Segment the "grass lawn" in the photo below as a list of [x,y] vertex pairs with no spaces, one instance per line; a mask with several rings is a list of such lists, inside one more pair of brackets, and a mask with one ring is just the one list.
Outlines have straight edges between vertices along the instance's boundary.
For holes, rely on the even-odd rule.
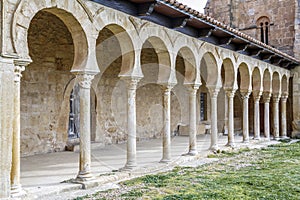
[[76,199],[105,199],[109,200],[114,199],[144,199],[183,200],[218,199],[268,199],[273,200],[278,199],[282,200],[295,199],[300,199],[300,142],[291,144],[285,143],[275,145],[259,150],[252,150],[246,149],[231,153],[224,152],[210,157],[220,157],[219,161],[194,168],[176,168],[171,172],[152,175],[148,175],[128,181],[120,183],[120,188],[103,192],[98,192],[93,195],[82,197]]

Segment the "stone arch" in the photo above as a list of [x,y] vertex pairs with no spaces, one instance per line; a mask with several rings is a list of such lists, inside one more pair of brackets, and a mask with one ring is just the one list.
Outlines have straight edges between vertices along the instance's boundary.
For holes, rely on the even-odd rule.
[[269,70],[267,68],[264,72],[263,77],[263,91],[266,92],[271,92],[272,90],[272,83],[271,74]]
[[[85,30],[93,30],[89,32],[93,32],[95,30],[84,7],[77,1],[60,0],[46,1],[38,1],[23,0],[19,4],[15,12],[12,25],[12,30],[13,46],[15,51],[19,57],[23,58],[30,59],[27,38],[28,31],[31,21],[36,14],[40,11],[48,12],[58,17],[66,25],[70,32],[72,36],[74,42],[75,52],[74,61],[73,65],[72,70],[77,71],[83,70],[86,66],[89,61],[88,55],[91,54],[91,48],[89,51],[89,42]],[[94,69],[88,69],[92,71]]]
[[222,84],[224,89],[233,89],[235,87],[236,81],[235,71],[234,66],[231,60],[232,59],[227,58],[225,60],[224,58],[221,68],[221,72]]
[[[117,55],[122,58],[122,64],[121,68],[120,75],[121,76],[131,75],[132,72],[135,64],[135,53],[133,43],[128,33],[122,26],[115,24],[110,24],[104,27],[103,27],[101,31],[99,32],[98,37],[96,44],[96,46],[103,42],[110,42],[108,41],[112,39],[112,37],[105,37],[103,41],[102,37],[100,40],[100,35],[103,30],[107,29],[114,34],[112,35],[118,40],[121,51],[121,55]],[[107,66],[100,66],[98,67],[102,67],[100,71],[105,71],[106,69],[109,65]],[[116,57],[117,58],[112,58],[112,62],[113,61],[118,58]],[[110,64],[112,63],[107,63]]]
[[240,74],[240,82],[239,86],[240,90],[251,90],[251,75],[249,69],[249,68],[246,63],[244,63],[244,62],[240,64],[238,69]]
[[280,94],[281,92],[281,83],[279,73],[275,71],[272,76],[272,90],[273,94]]
[[196,82],[197,76],[196,78],[197,74],[196,60],[195,56],[191,50],[191,49],[187,47],[183,47],[178,51],[177,56],[177,57],[180,56],[183,60],[185,67],[185,71],[184,78],[185,76],[184,84],[192,84]]
[[[93,18],[95,27],[99,33],[105,28],[107,28],[114,33],[119,41],[121,47],[123,58],[123,62],[121,71],[119,76],[143,76],[141,71],[140,56],[141,41],[138,35],[138,29],[142,22],[135,18],[131,17],[126,17],[122,16],[118,13],[113,13],[109,10],[107,10],[102,7]],[[143,22],[146,24],[149,22]]]
[[289,90],[289,85],[288,81],[289,81],[286,75],[283,75],[281,82],[281,89],[283,94],[288,94]]
[[149,48],[151,47],[147,46],[147,42],[149,42],[153,48],[157,56],[158,60],[158,68],[159,66],[158,73],[158,78],[157,82],[162,84],[167,83],[175,80],[171,80],[172,76],[171,72],[175,70],[170,67],[172,66],[171,59],[169,52],[165,43],[162,39],[155,36],[151,36],[145,40],[142,46],[141,50],[143,50],[143,48]]
[[255,67],[252,74],[252,85],[253,91],[262,91],[262,79],[261,72],[258,67]]
[[206,52],[203,56],[201,60],[200,66],[201,76],[202,78],[205,82],[207,86],[216,86],[218,83],[219,77],[219,73],[218,69],[217,62],[213,54],[209,52]]

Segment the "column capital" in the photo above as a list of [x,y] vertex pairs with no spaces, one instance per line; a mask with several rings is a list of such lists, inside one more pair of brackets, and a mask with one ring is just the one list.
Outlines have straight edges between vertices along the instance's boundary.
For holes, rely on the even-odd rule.
[[87,89],[90,89],[91,87],[92,81],[94,78],[95,74],[81,73],[83,74],[76,74],[76,79],[77,83],[81,86],[80,87]]
[[136,90],[137,88],[138,82],[143,78],[141,77],[135,77],[123,76],[122,75],[121,80],[125,81],[129,90]]
[[241,97],[244,101],[244,99],[249,99],[250,93],[251,95],[251,90],[240,90]]
[[185,84],[185,85],[190,93],[191,94],[196,95],[198,88],[199,90],[200,84]]
[[254,91],[252,92],[253,96],[255,102],[256,100],[256,102],[260,100],[262,93],[262,91]]
[[281,101],[283,102],[287,102],[288,96],[288,94],[282,94],[281,97]]
[[207,86],[207,87],[209,91],[211,99],[212,98],[217,98],[218,94],[220,90],[220,88],[214,86],[214,87]]
[[237,89],[225,89],[225,92],[228,98],[234,98],[236,90]]
[[175,85],[176,84],[162,84],[162,87],[165,93],[167,93],[171,92],[171,91]]
[[271,98],[272,94],[271,92],[263,92],[263,99],[264,103],[269,103]]
[[272,100],[274,103],[278,103],[280,100],[281,96],[282,95],[277,93],[272,95]]
[[19,82],[21,81],[22,73],[24,70],[25,72],[25,67],[31,63],[32,62],[31,60],[21,59],[16,59],[18,60],[14,60],[14,67],[15,65],[14,70],[15,77],[14,80],[15,82]]
[[18,66],[18,65],[14,67],[14,76],[15,74],[14,79],[15,82],[20,82],[21,80],[23,70],[24,72],[25,70],[25,66]]

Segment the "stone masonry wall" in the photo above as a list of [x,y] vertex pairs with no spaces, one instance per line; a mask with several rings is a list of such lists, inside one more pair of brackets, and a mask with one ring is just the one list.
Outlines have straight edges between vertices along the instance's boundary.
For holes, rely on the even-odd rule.
[[269,17],[271,24],[269,34],[269,45],[273,46],[284,52],[294,56],[293,48],[294,44],[295,30],[294,26],[295,16],[295,0],[226,0],[228,1],[220,0],[210,0],[209,8],[209,15],[221,21],[231,25],[232,27],[237,28],[243,32],[259,40],[260,40],[260,29],[256,29],[256,20],[260,17],[264,16]]
[[[36,153],[41,153],[52,152],[58,150],[63,150],[67,139],[67,132],[69,105],[68,107],[69,94],[64,101],[64,93],[67,86],[73,76],[70,72],[73,62],[74,49],[71,35],[63,22],[53,15],[46,12],[39,12],[32,21],[29,31],[28,38],[30,54],[33,61],[25,70],[21,83],[21,150],[23,155],[30,155]],[[63,121],[59,121],[61,114],[65,115]]]

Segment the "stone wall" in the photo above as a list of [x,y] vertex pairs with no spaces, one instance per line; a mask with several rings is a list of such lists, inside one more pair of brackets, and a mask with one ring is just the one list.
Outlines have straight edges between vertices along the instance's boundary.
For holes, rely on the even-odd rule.
[[269,45],[273,46],[284,52],[294,56],[293,48],[294,44],[295,30],[294,24],[295,18],[295,0],[242,0],[244,1],[236,0],[210,0],[209,9],[209,15],[236,28],[249,35],[260,40],[260,29],[256,27],[256,20],[263,16],[269,17],[271,24],[269,34]]
[[30,155],[36,153],[42,153],[51,152],[64,149],[67,138],[68,118],[69,108],[68,103],[70,94],[65,94],[66,88],[73,76],[70,72],[73,62],[74,49],[71,36],[68,30],[61,20],[49,13],[45,12],[39,12],[32,20],[28,34],[28,38],[30,54],[33,61],[25,70],[21,83],[21,147],[22,155]]

